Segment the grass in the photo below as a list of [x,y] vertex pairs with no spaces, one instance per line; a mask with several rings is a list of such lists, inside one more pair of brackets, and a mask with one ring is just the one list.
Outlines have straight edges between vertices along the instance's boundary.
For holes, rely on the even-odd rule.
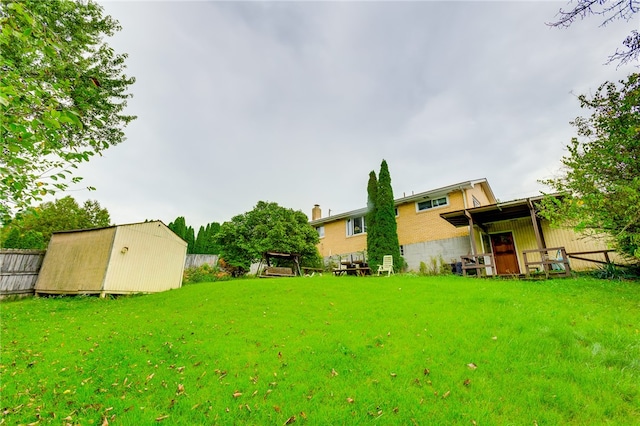
[[160,294],[110,299],[87,297],[37,298],[1,303],[1,402],[4,424],[186,425],[235,424],[374,424],[525,424],[636,424],[640,416],[640,285],[636,282],[613,282],[584,278],[533,282],[446,277],[391,276],[366,278],[325,276],[300,278],[239,280],[191,285]]

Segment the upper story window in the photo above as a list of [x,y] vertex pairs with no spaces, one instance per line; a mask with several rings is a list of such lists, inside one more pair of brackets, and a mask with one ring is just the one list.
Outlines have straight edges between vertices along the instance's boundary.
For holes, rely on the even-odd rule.
[[325,235],[325,230],[324,226],[319,226],[317,227],[316,228],[317,233],[318,231],[319,238],[323,238]]
[[474,196],[472,194],[472,199],[473,207],[480,207],[481,205],[480,201]]
[[417,209],[417,211],[422,211],[441,206],[445,206],[448,205],[448,198],[447,196],[435,199],[431,199],[419,202],[416,203]]
[[347,236],[358,235],[366,232],[366,227],[365,220],[364,216],[358,216],[360,217],[355,217],[347,219],[346,224],[346,232]]

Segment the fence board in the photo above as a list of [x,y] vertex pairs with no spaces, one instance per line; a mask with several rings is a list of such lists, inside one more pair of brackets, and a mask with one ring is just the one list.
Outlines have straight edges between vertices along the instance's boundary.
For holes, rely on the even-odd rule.
[[10,250],[0,250],[0,297],[7,295],[22,294],[33,294],[39,271],[44,257],[45,251],[8,249]]

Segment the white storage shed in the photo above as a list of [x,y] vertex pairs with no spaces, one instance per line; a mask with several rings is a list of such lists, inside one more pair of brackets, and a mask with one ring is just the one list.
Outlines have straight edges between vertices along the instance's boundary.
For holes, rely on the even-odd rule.
[[158,292],[181,287],[187,247],[187,243],[160,221],[153,221],[100,228],[59,232],[53,234],[44,259],[35,288],[35,294],[126,294]]

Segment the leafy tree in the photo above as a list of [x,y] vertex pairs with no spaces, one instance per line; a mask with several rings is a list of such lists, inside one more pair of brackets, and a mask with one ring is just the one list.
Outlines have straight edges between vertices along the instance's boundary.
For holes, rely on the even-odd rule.
[[383,255],[392,255],[394,260],[394,268],[399,271],[403,264],[400,252],[397,228],[393,191],[391,185],[391,179],[386,160],[382,161],[377,183],[377,187],[375,190],[375,173],[371,171],[368,187],[369,203],[369,212],[367,216],[372,216],[373,222],[367,223],[367,238],[369,263],[373,265],[382,264]]
[[82,207],[72,197],[68,196],[61,199],[44,203],[37,207],[28,209],[16,215],[2,230],[2,235],[8,236],[2,241],[2,246],[7,248],[46,249],[53,232],[69,230],[94,228],[110,226],[110,216],[107,210],[100,207],[97,201],[86,200]]
[[[560,9],[557,20],[546,25],[554,27],[566,28],[572,25],[576,20],[585,18],[589,16],[598,16],[603,20],[601,26],[605,26],[616,20],[621,19],[625,21],[631,20],[640,9],[640,0],[576,0],[572,9],[568,10]],[[640,52],[640,33],[636,30],[632,30],[631,34],[625,38],[623,42],[624,50],[618,50],[617,48],[615,53],[609,57],[608,63],[619,61],[621,65],[638,59]]]
[[640,260],[640,74],[633,74],[618,84],[605,82],[592,97],[579,96],[580,106],[594,111],[589,118],[578,117],[571,124],[576,127],[579,137],[573,138],[568,148],[568,155],[562,158],[564,169],[561,176],[543,182],[560,192],[568,194],[565,198],[548,197],[543,204],[542,214],[556,224],[571,224],[576,230],[609,235],[620,252]]
[[228,222],[222,224],[216,238],[217,242],[220,246],[220,256],[226,263],[244,272],[248,271],[251,264],[259,261],[264,252],[271,251],[300,254],[302,263],[308,265],[317,265],[319,261],[319,255],[316,245],[319,241],[318,233],[308,222],[307,216],[300,211],[296,211],[282,207],[275,203],[260,201],[251,211],[235,216]]
[[102,40],[121,29],[117,21],[108,16],[103,16],[103,8],[93,1],[53,0],[0,1],[0,104],[2,120],[0,124],[0,138],[2,144],[0,156],[0,223],[9,219],[12,211],[22,209],[50,194],[66,189],[70,183],[77,183],[82,178],[73,176],[72,168],[125,139],[122,128],[136,117],[122,113],[130,96],[126,91],[135,80],[124,74],[126,54],[118,54]]

